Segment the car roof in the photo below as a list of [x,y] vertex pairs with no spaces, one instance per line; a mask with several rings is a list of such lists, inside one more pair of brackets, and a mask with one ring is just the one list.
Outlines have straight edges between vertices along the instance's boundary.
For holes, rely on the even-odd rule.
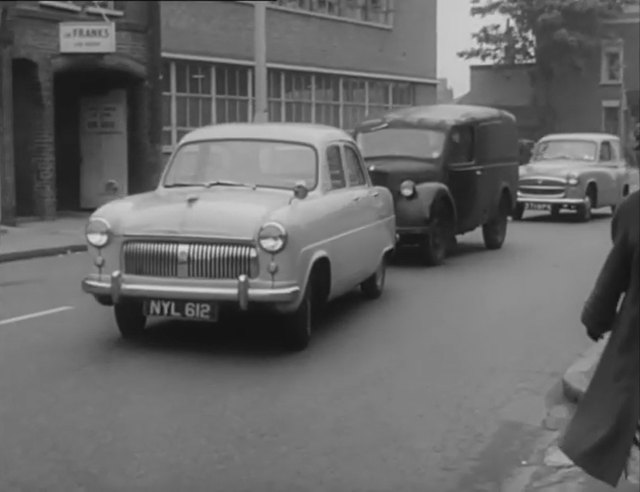
[[569,139],[576,140],[589,140],[594,141],[594,140],[599,142],[603,140],[619,140],[618,136],[612,134],[601,132],[579,132],[577,133],[559,133],[549,134],[541,138],[540,140],[548,141],[551,140],[565,140]]
[[515,117],[509,112],[496,108],[474,105],[443,104],[415,106],[389,111],[377,118],[370,119],[359,124],[357,128],[373,127],[384,124],[392,126],[394,122],[409,126],[422,127],[448,128],[454,125],[487,120],[504,119],[515,122]]
[[297,142],[314,145],[318,145],[328,141],[343,140],[354,140],[348,133],[340,129],[330,126],[318,124],[296,123],[231,123],[211,125],[194,130],[184,136],[180,143],[185,143],[204,140],[225,139],[260,139]]

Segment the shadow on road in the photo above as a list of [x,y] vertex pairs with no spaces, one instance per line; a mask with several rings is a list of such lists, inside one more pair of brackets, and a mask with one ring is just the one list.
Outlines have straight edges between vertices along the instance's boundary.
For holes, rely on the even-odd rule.
[[[185,322],[172,320],[152,320],[143,338],[134,342],[118,339],[117,346],[130,350],[164,352],[184,352],[206,356],[237,357],[263,359],[296,356],[283,347],[281,335],[281,320],[278,316],[268,312],[258,313],[223,312],[218,323]],[[366,308],[368,303],[359,292],[355,291],[329,304],[323,313],[319,314],[310,350],[316,345],[320,345],[328,337],[336,335],[338,330],[348,330],[353,324],[346,321],[352,316],[357,316],[357,312]]]
[[[441,268],[439,267],[428,267],[421,261],[419,247],[402,247],[397,250],[390,264],[395,267],[404,268],[420,269]],[[482,242],[477,242],[464,241],[459,238],[458,243],[454,251],[449,254],[445,263],[459,257],[463,257],[470,254],[479,254],[488,251]]]

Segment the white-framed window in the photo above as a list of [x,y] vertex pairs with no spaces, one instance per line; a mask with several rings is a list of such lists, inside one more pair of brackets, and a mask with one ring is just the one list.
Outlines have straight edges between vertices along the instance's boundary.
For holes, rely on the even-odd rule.
[[394,0],[272,0],[271,5],[283,8],[305,11],[310,13],[350,19],[373,24],[392,26],[393,20]]
[[107,1],[103,0],[89,1],[64,1],[44,0],[39,2],[39,6],[74,12],[80,12],[84,11],[91,14],[114,16],[122,16],[124,12],[124,6],[122,1]]
[[291,122],[299,122],[308,123],[313,122],[313,83],[311,74],[302,72],[284,72],[284,89],[285,111],[284,121]]
[[244,122],[253,120],[251,113],[251,101],[252,95],[250,89],[252,84],[251,77],[252,69],[245,66],[223,65],[216,65],[215,69],[216,77],[215,76],[216,109],[217,123]]
[[341,115],[340,88],[341,78],[336,76],[321,74],[315,74],[315,122],[318,123],[337,127],[341,127]]
[[621,104],[619,100],[606,100],[602,102],[602,131],[608,133],[619,136],[621,129],[621,119],[622,115],[621,108]]
[[[268,69],[267,74],[268,85],[267,89],[269,121],[279,121],[319,123],[351,130],[356,124],[369,116],[379,114],[389,109],[415,105],[415,83],[294,70]],[[163,150],[168,153],[188,131],[211,124],[231,122],[245,122],[253,120],[253,67],[246,65],[221,64],[210,62],[164,59],[162,69],[162,92]]]
[[623,49],[622,44],[605,44],[602,49],[601,66],[601,84],[618,84],[622,82],[623,72]]

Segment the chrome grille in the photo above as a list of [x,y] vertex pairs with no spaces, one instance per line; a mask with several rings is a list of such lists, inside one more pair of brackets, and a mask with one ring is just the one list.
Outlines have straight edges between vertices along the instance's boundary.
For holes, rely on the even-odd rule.
[[557,198],[564,196],[566,189],[566,184],[565,180],[558,178],[524,178],[519,181],[519,193],[526,195],[544,196]]
[[170,277],[212,279],[234,279],[243,274],[253,277],[257,275],[258,267],[257,263],[258,259],[257,251],[251,245],[235,244],[186,243],[172,242],[130,241],[124,244],[122,257],[124,273],[138,275],[157,277]]

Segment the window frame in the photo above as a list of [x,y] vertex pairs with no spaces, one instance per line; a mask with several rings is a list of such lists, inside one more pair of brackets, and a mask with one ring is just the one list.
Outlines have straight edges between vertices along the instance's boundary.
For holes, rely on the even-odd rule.
[[[348,142],[342,142],[343,166],[345,169],[345,175],[347,182],[347,188],[357,188],[370,186],[370,182],[368,180],[368,174],[363,164],[362,157],[354,146]],[[363,182],[360,184],[356,184],[352,183],[351,176],[349,169],[347,154],[349,149],[355,157],[355,164],[361,175]]]
[[[340,191],[348,189],[347,174],[345,170],[340,142],[331,142],[326,145],[324,152],[324,155],[326,164],[326,168],[328,173],[328,186],[326,192]],[[340,172],[342,173],[342,177],[343,185],[339,187],[335,187],[334,184],[331,168],[329,155],[329,151],[335,147],[337,151],[337,155],[340,160]]]
[[[624,45],[620,42],[616,42],[614,43],[606,43],[602,45],[601,54],[600,81],[601,85],[618,85],[623,83],[624,77]],[[612,80],[609,76],[610,71],[608,55],[610,54],[617,54],[619,57],[618,78]]]

